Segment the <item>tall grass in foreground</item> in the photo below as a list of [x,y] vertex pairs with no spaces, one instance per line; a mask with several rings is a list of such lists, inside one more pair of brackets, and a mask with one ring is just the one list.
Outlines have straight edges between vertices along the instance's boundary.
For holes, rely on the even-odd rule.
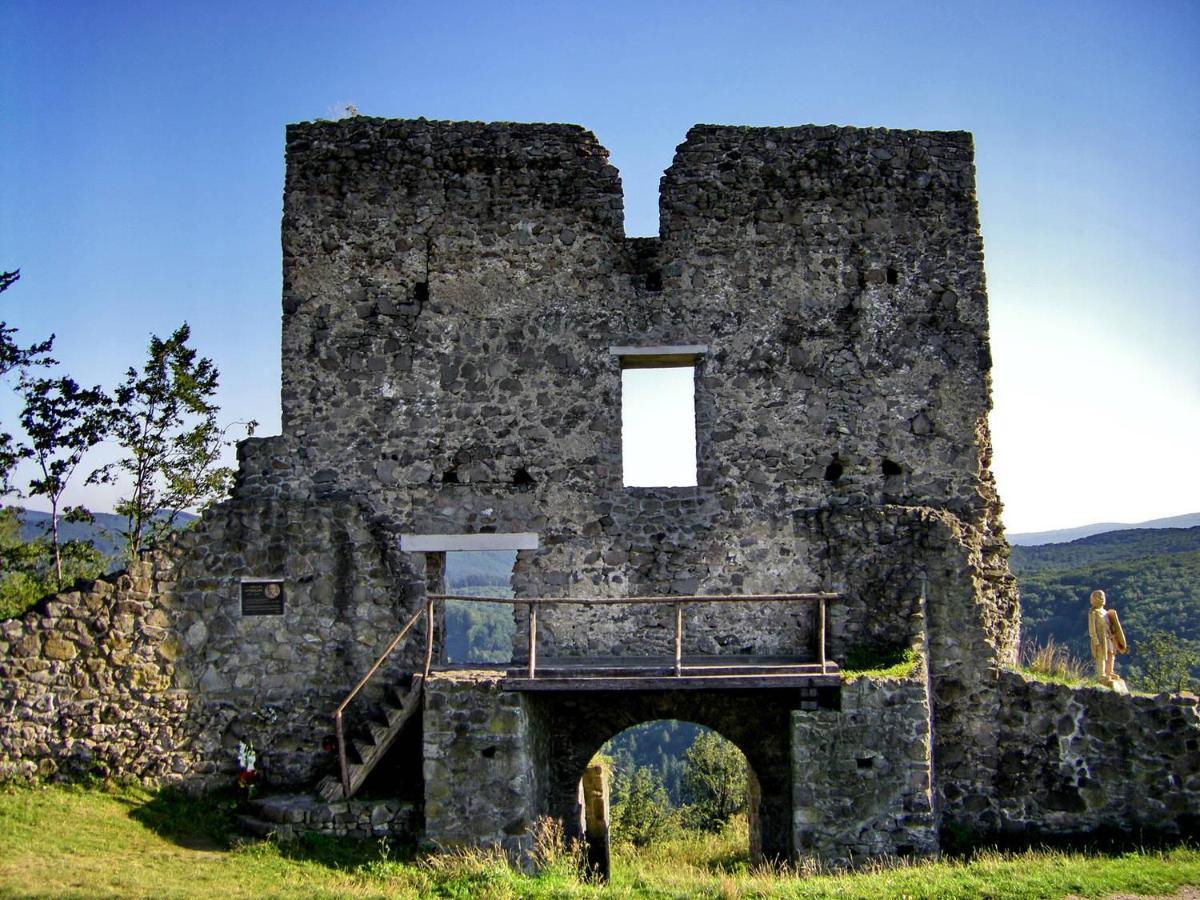
[[1049,637],[1044,643],[1033,641],[1021,648],[1021,669],[1026,673],[1040,679],[1068,685],[1080,685],[1092,680],[1091,667],[1070,652],[1066,645],[1058,643]]
[[540,851],[545,868],[539,876],[522,873],[497,852],[466,850],[424,857],[380,843],[311,837],[291,843],[239,843],[229,829],[228,809],[218,802],[138,789],[101,790],[74,787],[0,788],[0,897],[298,897],[589,898],[629,897],[932,898],[1107,896],[1115,893],[1170,894],[1185,884],[1200,885],[1200,851],[1183,845],[1166,851],[1094,855],[1046,850],[1014,854],[985,853],[953,861],[871,866],[858,874],[821,874],[811,867],[749,867],[744,819],[717,835],[685,834],[644,849],[615,848],[612,884],[601,888],[577,877],[572,849],[555,834],[546,835]]

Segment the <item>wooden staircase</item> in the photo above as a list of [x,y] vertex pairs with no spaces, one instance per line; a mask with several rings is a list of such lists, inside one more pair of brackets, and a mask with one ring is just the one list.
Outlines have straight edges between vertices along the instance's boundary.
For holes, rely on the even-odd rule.
[[424,676],[418,673],[413,676],[411,684],[406,691],[394,687],[381,707],[383,719],[368,719],[349,742],[359,760],[353,763],[347,755],[346,768],[348,792],[341,779],[334,775],[328,775],[317,785],[316,794],[326,801],[349,799],[357,792],[374,768],[386,754],[405,725],[419,709],[423,690]]

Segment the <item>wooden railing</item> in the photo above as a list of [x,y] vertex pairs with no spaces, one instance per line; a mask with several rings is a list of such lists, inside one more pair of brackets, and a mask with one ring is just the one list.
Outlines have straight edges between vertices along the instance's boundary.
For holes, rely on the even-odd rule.
[[813,602],[817,604],[817,659],[822,674],[827,673],[826,640],[827,605],[829,601],[839,599],[841,595],[836,593],[790,593],[786,594],[653,596],[583,598],[503,598],[448,594],[428,594],[423,608],[412,615],[367,672],[335,710],[334,719],[341,778],[346,796],[350,796],[350,782],[343,721],[344,711],[376,674],[421,618],[426,618],[426,642],[421,686],[427,681],[433,661],[436,603],[451,600],[528,606],[527,633],[528,646],[527,678],[536,679],[537,651],[537,612],[540,606],[563,605],[607,606],[612,605],[672,605],[674,609],[674,676],[683,676],[684,607],[691,604],[711,603]]
[[346,709],[363,689],[418,622],[423,615],[427,619],[426,645],[422,678],[422,686],[428,677],[432,662],[434,642],[434,597],[427,597],[424,608],[413,614],[368,671],[343,700],[336,709],[334,715],[335,732],[338,748],[340,775],[346,798],[351,796],[350,780],[344,733],[343,715]]
[[585,598],[496,598],[449,594],[431,594],[428,599],[439,601],[453,600],[509,604],[514,605],[523,604],[528,606],[527,628],[528,651],[527,678],[536,679],[537,610],[539,606],[566,604],[593,606],[620,605],[673,605],[675,614],[674,653],[674,674],[682,677],[683,612],[686,605],[698,603],[793,602],[814,602],[818,605],[817,620],[817,656],[823,675],[827,670],[825,638],[828,601],[841,598],[838,593],[792,593],[788,594],[658,596],[648,596]]

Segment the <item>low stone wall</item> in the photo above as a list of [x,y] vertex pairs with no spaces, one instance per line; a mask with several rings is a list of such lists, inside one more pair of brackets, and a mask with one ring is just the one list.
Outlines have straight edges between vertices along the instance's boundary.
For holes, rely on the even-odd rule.
[[482,670],[433,673],[425,685],[423,728],[426,838],[437,846],[498,846],[514,856],[528,849],[535,813],[533,761],[528,742],[529,725],[519,694],[501,691],[501,673]]
[[307,794],[268,796],[251,802],[255,817],[240,817],[243,826],[263,836],[285,841],[295,839],[308,832],[340,837],[364,839],[387,837],[400,841],[414,840],[420,833],[420,820],[416,804],[396,799],[323,802]]
[[1072,687],[1040,682],[1016,672],[1001,674],[1001,756],[996,785],[1003,831],[1009,834],[1076,834],[1101,830],[1191,836],[1200,835],[1200,710],[1195,695],[1124,696],[1101,687]]
[[176,661],[183,651],[178,633],[172,627],[170,610],[177,602],[171,562],[167,555],[154,552],[122,574],[78,585],[76,589],[48,598],[21,617],[0,622],[0,778],[50,776],[58,773],[132,776],[147,779],[179,780],[186,776],[206,776],[215,772],[219,738],[234,710],[199,712],[189,692],[174,688]]
[[861,677],[843,682],[840,710],[798,710],[792,713],[793,837],[797,855],[815,857],[828,865],[851,865],[887,855],[921,856],[935,854],[940,846],[932,807],[930,709],[922,666],[919,674],[903,679],[876,679]]

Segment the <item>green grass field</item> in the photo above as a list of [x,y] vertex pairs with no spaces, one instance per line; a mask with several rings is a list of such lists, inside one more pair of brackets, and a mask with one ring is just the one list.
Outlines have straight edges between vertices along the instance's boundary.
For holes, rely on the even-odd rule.
[[1086,855],[1044,851],[1015,854],[982,853],[968,859],[886,867],[847,876],[750,869],[746,862],[744,825],[720,835],[690,835],[641,851],[623,848],[615,854],[612,884],[602,888],[578,881],[569,855],[548,854],[548,866],[536,877],[517,872],[494,854],[474,852],[419,858],[380,843],[311,838],[289,844],[241,843],[230,832],[228,811],[219,800],[192,800],[172,792],[56,786],[0,789],[0,897],[410,897],[483,898],[534,897],[743,897],[850,898],[1103,897],[1117,894],[1169,895],[1184,885],[1200,885],[1200,851],[1187,847],[1113,855]]

